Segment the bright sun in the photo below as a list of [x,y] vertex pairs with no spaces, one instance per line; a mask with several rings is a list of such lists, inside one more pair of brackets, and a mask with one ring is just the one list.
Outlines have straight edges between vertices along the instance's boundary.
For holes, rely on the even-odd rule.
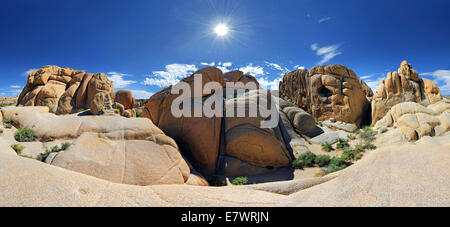
[[217,25],[214,29],[214,30],[217,35],[222,37],[228,34],[229,32],[229,27],[225,24],[221,24]]

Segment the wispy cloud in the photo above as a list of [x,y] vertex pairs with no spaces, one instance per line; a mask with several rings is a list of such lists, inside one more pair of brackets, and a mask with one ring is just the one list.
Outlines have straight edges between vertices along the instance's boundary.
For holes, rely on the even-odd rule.
[[202,62],[204,63],[200,63],[200,65],[205,66],[215,66],[215,62],[208,63]]
[[16,85],[12,85],[9,87],[16,89],[22,88],[22,86]]
[[293,67],[295,70],[303,69],[307,69],[303,66],[297,65]]
[[232,67],[232,62],[219,62],[216,67],[222,70],[223,73],[227,73],[228,72],[233,70],[229,67]]
[[137,99],[149,99],[153,94],[154,96],[154,93],[143,90],[131,90],[131,93],[132,91],[134,97]]
[[109,72],[109,78],[113,83],[115,88],[124,88],[132,84],[137,83],[137,81],[129,80],[125,80],[124,77],[128,76],[132,76],[127,74],[115,72]]
[[435,81],[438,82],[443,83],[443,86],[440,87],[441,91],[445,91],[446,93],[450,92],[450,70],[437,70],[433,72],[423,73],[419,75],[426,76],[432,76]]
[[375,92],[380,83],[383,79],[385,79],[384,73],[372,73],[374,74],[365,75],[360,77],[360,79],[364,81],[372,90],[373,91]]
[[165,71],[156,71],[152,72],[152,74],[143,81],[142,84],[147,85],[152,85],[160,87],[167,87],[171,85],[173,85],[180,81],[182,79],[197,71],[197,67],[195,65],[183,64],[171,64],[165,66]]
[[255,66],[251,63],[246,66],[240,68],[239,70],[243,72],[245,74],[249,74],[255,76],[255,77],[260,76],[265,74],[264,69],[263,67],[259,66]]
[[324,17],[326,18],[321,18],[318,22],[319,24],[323,23],[332,19],[331,17]]
[[338,49],[340,48],[340,44],[336,44],[327,46],[321,47],[316,43],[311,45],[311,49],[316,52],[316,55],[322,57],[322,60],[316,64],[321,65],[329,61],[335,57],[342,54],[342,52]]
[[266,65],[275,69],[281,72],[280,75],[283,75],[291,71],[288,68],[280,66],[279,64],[268,62],[266,61],[265,63]]
[[271,80],[267,77],[259,77],[257,79],[261,87],[268,90],[278,90],[279,88],[279,83],[281,82],[282,78],[283,77],[279,77],[273,80]]
[[38,69],[32,68],[24,72],[23,73],[24,76],[27,76],[32,72]]

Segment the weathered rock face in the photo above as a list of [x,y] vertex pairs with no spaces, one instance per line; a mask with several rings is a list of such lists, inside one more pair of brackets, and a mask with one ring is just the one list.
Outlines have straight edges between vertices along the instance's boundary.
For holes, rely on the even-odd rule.
[[341,65],[331,65],[329,66],[317,66],[308,71],[304,69],[299,70],[286,74],[280,84],[280,96],[289,99],[307,112],[311,113],[316,120],[322,121],[334,118],[338,121],[355,124],[359,126],[370,123],[370,100],[373,94],[370,88],[351,70]]
[[446,101],[442,101],[426,107],[414,102],[406,102],[395,105],[383,118],[376,123],[375,129],[394,127],[400,130],[407,139],[411,141],[415,141],[425,136],[439,136],[443,135],[450,130],[450,102]]
[[105,113],[107,109],[108,110],[112,110],[112,106],[111,99],[112,101],[111,95],[103,92],[100,92],[95,95],[90,103],[89,108],[90,109],[92,114],[96,115]]
[[437,85],[431,81],[426,79],[419,79],[419,75],[408,62],[404,61],[401,65],[397,72],[388,72],[386,80],[381,81],[375,93],[372,103],[372,120],[374,124],[385,116],[391,108],[397,104],[405,102],[414,102],[419,103],[425,106],[439,102],[442,98],[440,91]]
[[107,75],[103,73],[90,74],[83,71],[66,68],[62,68],[55,66],[45,66],[40,69],[34,71],[29,74],[27,83],[18,99],[18,106],[47,106],[58,114],[67,114],[74,113],[81,109],[86,109],[90,107],[95,95],[101,93],[111,95],[113,99],[117,97],[117,100],[111,100],[112,103],[117,102],[122,104],[128,109],[134,108],[134,99],[132,96],[131,91],[121,90],[114,93],[113,83],[109,80]]
[[246,74],[245,74],[241,71],[231,71],[224,74],[224,79],[226,83],[230,82],[231,83],[235,83],[235,86],[233,87],[240,88],[248,88],[245,86],[249,83],[253,83],[255,85],[253,89],[258,89],[260,88],[259,83],[254,76]]
[[[203,173],[210,175],[214,174],[218,171],[231,175],[242,173],[252,174],[268,167],[275,168],[289,165],[291,160],[283,141],[279,128],[265,130],[260,128],[260,121],[265,119],[260,116],[243,118],[207,116],[203,113],[198,117],[174,117],[171,111],[171,106],[174,100],[180,96],[171,94],[171,86],[159,92],[150,98],[146,105],[142,116],[150,119],[169,136],[177,142],[184,155],[190,159],[195,168]],[[201,103],[225,87],[225,81],[241,81],[254,80],[249,76],[244,76],[242,72],[234,72],[227,74],[225,80],[220,69],[209,67],[200,70],[182,81],[187,83],[193,89],[195,75],[202,75],[202,89],[206,82],[215,82],[220,86],[218,90],[213,90],[209,93],[204,91],[200,94],[192,94],[189,100],[190,104]],[[232,98],[223,103],[225,112],[231,109],[234,104],[248,106],[248,102],[253,102],[244,99]],[[232,165],[226,164],[227,160],[235,160]]]
[[185,184],[191,179],[189,184],[208,185],[200,175],[192,176],[190,168],[178,150],[176,142],[167,136],[148,119],[144,118],[135,118],[129,119],[117,116],[87,116],[69,115],[59,116],[48,113],[48,107],[8,107],[1,110],[2,114],[10,119],[19,127],[26,127],[32,129],[39,140],[46,141],[50,138],[56,140],[75,140],[69,149],[60,152],[45,162],[49,164],[116,183],[138,185],[142,186],[160,184]]

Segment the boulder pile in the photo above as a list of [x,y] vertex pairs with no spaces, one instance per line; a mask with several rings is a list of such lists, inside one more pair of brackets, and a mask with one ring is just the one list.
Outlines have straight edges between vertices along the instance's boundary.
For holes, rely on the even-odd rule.
[[381,81],[374,95],[372,103],[372,123],[375,124],[387,114],[392,107],[400,103],[407,102],[415,102],[427,106],[438,102],[442,100],[439,88],[433,81],[426,79],[420,79],[418,74],[407,61],[403,61],[397,72],[389,72],[385,80]]
[[[177,142],[181,150],[192,162],[195,168],[205,174],[210,175],[220,173],[230,176],[252,175],[269,171],[275,168],[288,166],[291,161],[291,156],[285,145],[279,126],[267,129],[260,127],[261,121],[269,119],[258,112],[257,117],[238,117],[229,111],[242,110],[247,114],[250,103],[260,105],[270,104],[271,94],[258,102],[258,90],[247,92],[248,98],[240,97],[236,94],[223,94],[227,98],[223,105],[224,117],[208,117],[203,114],[199,117],[174,117],[171,111],[172,104],[180,95],[171,94],[169,87],[152,96],[146,104],[142,116],[150,119],[163,131]],[[202,75],[202,87],[208,82],[215,82],[220,85],[220,89],[225,88],[225,82],[243,82],[244,85],[251,81],[256,81],[254,77],[235,71],[223,75],[220,69],[213,67],[209,67],[200,70],[181,81],[190,85],[192,91],[194,87],[194,75]],[[205,92],[204,89],[202,94],[192,94],[188,103],[203,102],[218,91]]]
[[[107,75],[103,73],[90,74],[80,70],[75,70],[68,68],[61,68],[57,66],[45,66],[40,69],[35,70],[30,73],[25,87],[19,96],[17,106],[45,106],[49,107],[51,111],[60,114],[71,114],[92,107],[91,102],[98,93],[104,93],[103,98],[109,99],[112,104],[116,102],[126,107],[121,114],[124,116],[131,117],[135,116],[133,109],[135,100],[132,96],[130,91],[122,91],[114,92],[114,88],[113,83],[109,80]],[[97,102],[100,100],[98,98],[93,106],[100,107],[94,110],[94,114],[98,114],[100,108],[104,105]],[[106,97],[110,94],[110,98]]]
[[354,124],[358,126],[370,124],[370,101],[373,95],[371,90],[353,71],[342,65],[330,65],[328,66],[319,66],[315,67],[310,70],[302,69],[286,74],[281,82],[279,87],[280,97],[284,98],[291,101],[298,106],[309,113],[318,121],[324,121],[333,118],[338,121]]

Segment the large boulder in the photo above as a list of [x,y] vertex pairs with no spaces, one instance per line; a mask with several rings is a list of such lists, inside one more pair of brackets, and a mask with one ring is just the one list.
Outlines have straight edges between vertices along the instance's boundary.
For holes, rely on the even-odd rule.
[[[244,117],[235,116],[232,112],[241,109],[248,111],[252,104],[256,107],[269,105],[271,96],[258,95],[258,91],[251,91],[247,96],[226,100],[225,105],[226,116],[224,119],[224,127],[223,132],[225,136],[225,145],[224,152],[220,155],[228,157],[221,157],[219,164],[220,171],[226,173],[230,176],[239,176],[243,173],[236,170],[234,166],[229,170],[229,166],[222,163],[223,159],[228,160],[230,156],[241,161],[241,165],[247,166],[246,174],[253,175],[260,173],[259,169],[264,168],[273,169],[288,166],[291,161],[291,157],[289,152],[285,145],[282,133],[279,126],[271,128],[261,128],[261,122],[270,119],[262,115],[259,110],[254,117],[250,116]],[[250,170],[255,168],[255,171]],[[252,168],[248,168],[250,165]]]
[[35,133],[35,137],[40,141],[57,140],[75,140],[68,150],[62,151],[55,156],[45,161],[52,165],[117,183],[138,185],[171,184],[185,184],[191,178],[189,184],[207,185],[200,175],[191,177],[190,167],[181,155],[174,140],[167,136],[148,119],[144,118],[133,118],[129,119],[118,116],[99,116],[67,115],[59,116],[49,113],[48,107],[7,107],[1,109],[2,115],[13,121],[15,126],[31,128]]
[[177,147],[172,144],[158,144],[154,142],[145,140],[115,141],[100,137],[95,133],[85,133],[80,136],[68,150],[58,153],[50,164],[81,173],[116,183],[145,186],[159,184],[183,184],[190,178],[190,169],[178,151]]
[[[111,103],[119,103],[123,105],[127,111],[134,109],[135,100],[130,90],[120,90],[115,93],[113,83],[109,80],[107,75],[103,73],[90,74],[83,71],[66,68],[61,68],[57,66],[45,66],[40,69],[35,70],[28,75],[27,83],[18,98],[17,106],[46,106],[58,114],[69,114],[78,112],[81,109],[86,109],[90,108],[93,99],[99,93],[103,93],[112,97]],[[133,117],[133,111],[129,111],[129,116]],[[97,113],[99,111],[92,110]]]
[[301,108],[311,114],[316,120],[321,121],[327,120],[333,118],[340,122],[353,123],[359,126],[367,124],[370,124],[370,100],[373,95],[371,90],[353,71],[342,65],[330,65],[328,66],[317,66],[308,71],[304,69],[302,69],[286,74],[280,84],[280,96],[289,99]]
[[393,127],[401,132],[408,140],[413,141],[419,140],[421,138],[427,136],[438,136],[443,135],[450,130],[450,102],[441,101],[428,107],[428,108],[414,102],[406,102],[395,105],[383,118],[376,123],[375,129],[377,129]]
[[[278,127],[270,129],[261,129],[260,122],[267,119],[260,116],[250,117],[228,117],[206,116],[204,112],[198,117],[174,117],[171,110],[172,103],[181,95],[171,93],[172,86],[153,95],[146,104],[142,116],[150,119],[169,136],[177,142],[184,155],[189,159],[196,169],[205,174],[210,175],[221,172],[227,175],[258,173],[265,170],[289,165],[291,160]],[[213,67],[209,67],[200,70],[184,80],[193,91],[195,75],[201,75],[202,83],[200,88],[204,88],[206,82],[216,82],[220,87],[209,92],[204,90],[198,93],[193,92],[187,101],[194,107],[194,103],[201,104],[225,87],[225,82],[244,81],[244,85],[253,80],[251,76],[246,76],[241,72],[230,72],[224,77],[220,69]],[[224,112],[230,111],[235,104],[241,106],[246,113],[250,102],[256,103],[257,95],[245,95],[251,98],[246,100],[245,96],[238,98],[234,92],[223,105],[214,108],[224,108]],[[225,164],[232,159],[232,165]],[[231,170],[226,168],[232,166]],[[232,87],[240,89],[242,87]]]
[[439,102],[442,98],[438,86],[432,81],[425,79],[420,79],[418,74],[407,61],[403,61],[397,72],[389,72],[385,80],[381,81],[375,93],[372,103],[372,123],[374,124],[384,117],[392,107],[400,103],[407,102],[415,102],[425,106]]

